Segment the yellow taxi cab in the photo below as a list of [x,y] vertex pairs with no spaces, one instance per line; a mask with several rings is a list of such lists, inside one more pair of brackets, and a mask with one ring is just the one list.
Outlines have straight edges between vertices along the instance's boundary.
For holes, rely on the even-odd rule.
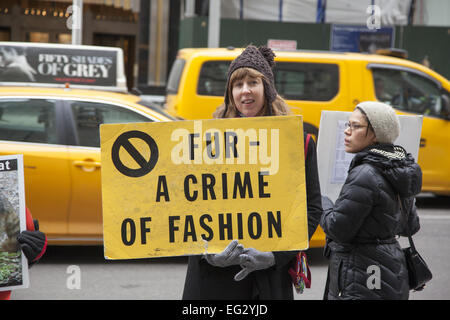
[[[69,48],[59,45],[38,45],[4,42],[0,43],[0,55],[15,48],[13,54],[17,54],[21,50],[26,50],[26,61],[33,70],[34,81],[26,80],[23,75],[11,75],[2,78],[6,63],[0,59],[0,155],[23,154],[24,162],[25,188],[26,205],[31,210],[33,217],[39,220],[40,227],[47,235],[50,244],[101,244],[102,239],[101,180],[100,146],[99,125],[105,123],[172,121],[173,117],[137,96],[126,92],[121,53],[120,49],[78,46]],[[52,79],[39,76],[41,72],[50,73],[50,69],[55,71]],[[117,61],[109,67],[107,59],[114,57]],[[39,61],[51,61],[44,67]],[[104,72],[114,69],[113,75]]]
[[[276,51],[274,77],[278,93],[287,101],[294,113],[303,115],[304,127],[307,132],[317,136],[322,110],[339,111],[352,111],[360,101],[377,100],[390,104],[401,114],[420,114],[424,115],[418,161],[423,171],[423,192],[429,192],[441,195],[450,195],[450,149],[447,144],[450,139],[450,81],[430,69],[401,57],[389,56],[402,54],[394,51],[382,54],[344,53],[317,51]],[[166,106],[167,111],[174,116],[186,119],[210,119],[214,111],[223,101],[228,67],[231,61],[241,53],[243,49],[227,48],[187,48],[179,51],[171,70],[167,85]],[[323,231],[318,230],[312,239],[310,246],[323,245]]]

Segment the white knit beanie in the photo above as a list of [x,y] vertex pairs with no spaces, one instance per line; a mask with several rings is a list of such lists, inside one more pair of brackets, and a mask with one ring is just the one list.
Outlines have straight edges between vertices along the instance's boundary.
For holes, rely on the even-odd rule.
[[374,130],[376,138],[379,143],[392,143],[396,140],[399,135],[400,131],[400,123],[397,115],[392,107],[384,103],[372,101],[360,102],[356,107],[362,109],[366,115],[368,119]]

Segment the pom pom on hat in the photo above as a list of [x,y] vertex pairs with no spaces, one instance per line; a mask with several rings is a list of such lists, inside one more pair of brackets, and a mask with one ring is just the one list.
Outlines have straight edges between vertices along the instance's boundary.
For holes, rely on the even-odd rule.
[[258,49],[262,55],[268,63],[271,68],[273,68],[275,64],[275,60],[274,62],[275,55],[273,51],[269,48],[265,46],[262,46],[258,48]]
[[362,102],[355,107],[363,110],[367,117],[374,130],[376,138],[379,143],[393,143],[398,138],[400,131],[400,124],[399,119],[397,115],[392,107],[384,103],[372,101],[368,101]]

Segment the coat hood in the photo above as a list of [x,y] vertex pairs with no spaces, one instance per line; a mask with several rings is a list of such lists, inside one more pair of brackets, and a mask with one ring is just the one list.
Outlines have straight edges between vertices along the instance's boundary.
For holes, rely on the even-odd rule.
[[395,146],[391,144],[378,144],[370,146],[356,154],[350,165],[350,169],[362,163],[368,163],[379,169],[379,171],[391,184],[395,191],[399,193],[401,197],[409,197],[417,195],[421,191],[422,185],[422,172],[420,167],[415,161],[411,154],[406,152],[406,150],[400,146]]

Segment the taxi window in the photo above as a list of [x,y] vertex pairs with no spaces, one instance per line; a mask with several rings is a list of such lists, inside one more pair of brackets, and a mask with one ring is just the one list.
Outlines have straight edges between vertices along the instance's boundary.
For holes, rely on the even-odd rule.
[[441,91],[436,83],[425,77],[415,73],[403,70],[378,68],[372,69],[373,74],[375,95],[378,100],[387,103],[400,110],[430,116],[441,117],[443,113]]
[[131,110],[114,105],[92,102],[71,101],[71,108],[75,124],[78,143],[80,146],[93,147],[99,147],[100,143],[99,128],[100,124],[113,123],[145,122],[153,121],[152,120]]
[[339,70],[338,66],[334,64],[312,63],[304,63],[276,62],[274,75],[275,79],[275,85],[280,96],[289,100],[327,101],[332,99],[337,95],[339,87]]
[[218,96],[224,96],[225,92],[227,76],[228,69],[231,61],[208,61],[203,64],[200,73],[197,88],[197,94],[201,95]]
[[0,100],[0,140],[41,143],[58,144],[58,139],[55,117],[55,101],[43,99],[21,99],[12,99]]
[[141,100],[137,102],[137,103],[154,111],[158,113],[159,113],[167,118],[168,118],[174,121],[178,119],[169,114],[167,112],[157,105],[156,104],[149,101],[143,100]]
[[[333,64],[301,63],[297,63],[277,62],[274,69],[275,85],[279,94],[285,99],[298,100],[327,101],[332,99],[338,93],[339,85],[339,69],[337,65]],[[197,87],[197,94],[201,95],[220,96],[224,96],[226,85],[227,74],[230,61],[208,61],[203,64],[201,69]]]
[[185,60],[181,59],[176,59],[171,69],[168,79],[166,89],[168,94],[176,94],[178,91],[179,84],[184,66],[185,64]]

